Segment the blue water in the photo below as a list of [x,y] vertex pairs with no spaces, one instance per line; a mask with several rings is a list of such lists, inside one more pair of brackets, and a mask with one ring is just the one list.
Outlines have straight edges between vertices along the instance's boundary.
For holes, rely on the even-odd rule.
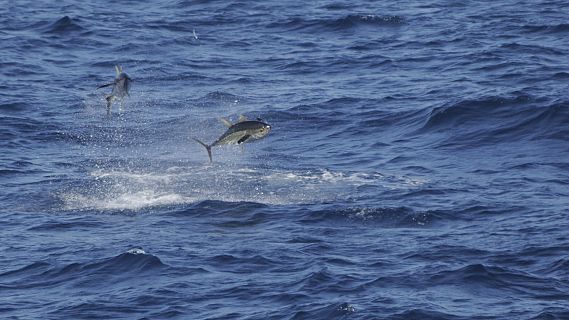
[[[565,1],[339,1],[119,1],[74,2],[68,1],[6,1],[0,8],[0,319],[569,319],[569,3]],[[229,117],[234,121],[242,114],[267,121],[273,129],[265,139],[243,146],[213,147],[214,164],[209,165],[206,151],[192,137],[211,143],[226,130],[218,118]],[[135,80],[129,97],[107,115],[105,98],[111,88],[95,89],[113,79],[118,64]]]

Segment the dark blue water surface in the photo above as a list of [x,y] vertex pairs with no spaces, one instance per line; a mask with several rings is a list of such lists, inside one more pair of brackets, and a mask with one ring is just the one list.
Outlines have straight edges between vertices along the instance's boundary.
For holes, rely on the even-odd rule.
[[[0,7],[0,319],[569,319],[569,1],[340,1],[119,1],[16,1],[4,1]],[[236,119],[242,114],[271,123],[272,132],[260,142],[237,146],[214,147],[211,166],[205,150],[191,138],[212,142],[226,130],[219,117]],[[95,89],[113,79],[118,64],[134,79],[130,96],[107,115],[105,98],[111,88]]]

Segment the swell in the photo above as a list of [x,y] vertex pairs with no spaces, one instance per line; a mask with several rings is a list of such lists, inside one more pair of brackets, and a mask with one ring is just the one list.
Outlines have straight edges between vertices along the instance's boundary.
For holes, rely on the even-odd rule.
[[[422,142],[446,147],[462,147],[525,140],[529,141],[546,139],[565,140],[569,135],[569,102],[561,100],[553,101],[522,94],[515,94],[508,96],[491,96],[456,101],[440,106],[431,106],[416,110],[390,110],[381,106],[392,102],[389,97],[375,99],[353,98],[337,98],[318,103],[306,105],[299,105],[283,110],[267,112],[267,118],[280,120],[281,125],[291,129],[286,139],[295,139],[294,132],[309,125],[312,130],[311,137],[320,140],[361,138],[368,135],[377,135],[380,139],[377,146],[388,145],[395,141],[420,136]],[[301,144],[304,139],[298,135]]]
[[372,68],[383,68],[392,64],[393,60],[385,56],[375,54],[359,57],[348,55],[337,55],[331,54],[324,57],[317,57],[309,58],[305,57],[293,59],[282,60],[276,67],[277,70],[281,70],[287,74],[298,75],[309,75],[320,74],[324,76],[331,75],[342,75],[352,73],[356,70],[368,70]]
[[567,23],[560,23],[558,24],[548,24],[526,25],[522,27],[528,32],[533,33],[555,34],[559,34],[568,33],[569,31],[569,24]]
[[421,129],[428,131],[434,131],[455,126],[459,124],[467,124],[470,122],[479,122],[486,121],[493,118],[503,118],[510,117],[512,111],[516,111],[512,107],[528,104],[532,99],[528,96],[522,96],[507,98],[497,96],[493,96],[476,99],[469,99],[460,101],[446,105],[430,109],[425,123]]
[[550,102],[522,94],[511,96],[493,96],[476,99],[469,99],[441,106],[424,109],[415,119],[409,121],[419,127],[410,134],[446,134],[453,137],[435,141],[438,145],[448,147],[462,147],[525,140],[540,140],[544,139],[565,140],[569,134],[569,101],[556,101]]
[[299,17],[291,18],[286,21],[281,21],[268,24],[268,28],[272,28],[283,29],[289,31],[301,31],[303,30],[311,32],[324,31],[332,32],[352,29],[358,27],[362,27],[366,26],[371,27],[387,27],[400,26],[405,23],[405,19],[401,16],[391,15],[359,14],[352,14],[341,17],[333,18],[303,18]]
[[65,16],[54,22],[42,27],[41,29],[44,33],[49,34],[57,34],[61,35],[66,34],[71,34],[80,31],[84,29],[81,25],[79,19],[75,18],[73,19],[68,16]]
[[29,265],[16,270],[4,272],[0,276],[0,286],[4,289],[20,290],[22,289],[45,288],[66,285],[77,287],[104,287],[115,284],[121,281],[128,281],[143,275],[147,276],[158,273],[164,268],[168,267],[157,257],[153,255],[144,253],[141,249],[134,249],[114,257],[93,262],[72,263],[67,265],[61,266],[53,265],[46,262],[35,262]]
[[23,117],[5,116],[0,118],[0,135],[6,139],[1,140],[3,145],[5,143],[9,146],[15,144],[22,146],[37,142],[48,142],[64,140],[69,140],[71,137],[67,135],[62,128],[61,124],[50,122],[52,121],[44,121],[28,117]]
[[354,208],[330,209],[316,210],[301,218],[301,222],[309,224],[320,223],[329,223],[333,221],[355,224],[373,225],[384,228],[417,228],[432,227],[442,223],[446,223],[466,218],[456,214],[452,211],[434,210],[419,211],[406,207],[397,207],[393,208],[387,207],[358,207]]
[[435,275],[431,276],[429,283],[437,285],[459,285],[463,286],[468,290],[476,290],[481,287],[488,289],[488,294],[494,294],[501,295],[500,291],[508,291],[514,294],[524,295],[539,299],[554,299],[565,300],[569,298],[569,293],[568,288],[554,278],[540,277],[528,273],[496,266],[492,266],[481,264],[472,264],[458,269],[439,272]]
[[[302,124],[298,122],[310,123],[311,126],[326,127],[330,129],[341,128],[343,124],[348,124],[356,122],[359,118],[367,119],[361,121],[374,121],[370,119],[373,114],[378,114],[383,118],[387,118],[391,113],[383,111],[376,111],[376,107],[387,99],[370,99],[355,97],[342,97],[340,98],[335,98],[312,104],[300,104],[289,108],[285,110],[272,110],[267,113],[268,118],[278,119],[286,123],[287,128],[289,126],[295,127]],[[385,124],[393,119],[385,119]]]

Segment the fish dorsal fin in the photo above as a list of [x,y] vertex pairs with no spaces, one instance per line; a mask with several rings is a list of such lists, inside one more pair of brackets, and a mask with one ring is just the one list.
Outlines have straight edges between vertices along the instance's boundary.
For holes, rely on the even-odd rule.
[[117,65],[115,65],[116,74],[119,75],[121,71],[120,72],[120,67]]
[[237,121],[237,123],[246,121],[249,119],[243,115],[240,115]]
[[231,127],[233,125],[228,119],[224,118],[220,118],[219,120],[225,125],[228,127]]

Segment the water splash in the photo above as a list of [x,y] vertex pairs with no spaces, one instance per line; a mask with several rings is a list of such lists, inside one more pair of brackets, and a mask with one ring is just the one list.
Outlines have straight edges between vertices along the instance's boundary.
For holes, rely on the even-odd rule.
[[79,185],[61,192],[59,196],[63,202],[63,210],[139,210],[152,207],[195,203],[200,201],[213,200],[228,202],[250,202],[277,205],[321,203],[350,197],[358,187],[373,186],[388,189],[406,189],[420,187],[425,181],[405,177],[385,176],[379,173],[349,172],[333,171],[324,169],[299,171],[280,169],[243,167],[235,168],[228,166],[206,166],[170,167],[166,169],[96,169]]

